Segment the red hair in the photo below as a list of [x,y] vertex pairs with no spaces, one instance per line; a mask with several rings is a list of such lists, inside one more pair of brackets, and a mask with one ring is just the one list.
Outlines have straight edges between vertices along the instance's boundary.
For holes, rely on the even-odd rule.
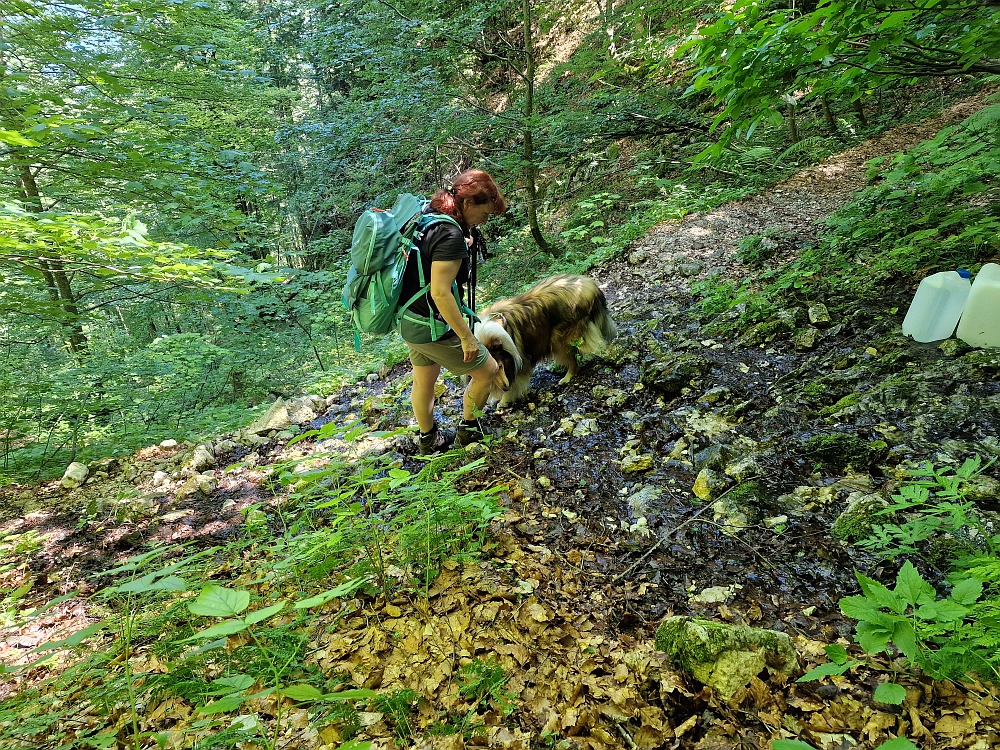
[[431,199],[430,206],[432,211],[449,215],[456,219],[467,233],[468,227],[461,212],[461,207],[465,201],[470,200],[478,206],[492,201],[495,214],[502,214],[506,212],[508,205],[491,175],[484,171],[472,169],[461,173],[455,178],[451,190],[439,189]]

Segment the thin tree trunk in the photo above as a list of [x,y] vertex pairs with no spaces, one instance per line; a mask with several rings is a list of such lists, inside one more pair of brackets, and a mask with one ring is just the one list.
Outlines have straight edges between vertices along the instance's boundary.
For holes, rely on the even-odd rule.
[[533,113],[534,79],[534,55],[532,29],[531,0],[523,0],[523,19],[526,65],[525,77],[526,83],[524,116],[525,122],[523,133],[523,154],[525,165],[525,179],[528,198],[527,210],[531,234],[539,249],[546,253],[552,252],[540,228],[537,215],[537,166],[534,161],[533,138],[530,121]]
[[[81,318],[72,286],[61,259],[54,257],[41,260],[40,264],[50,297],[59,304],[67,318],[64,327],[69,331],[68,348],[75,355],[87,353],[88,341],[83,329]],[[19,179],[21,191],[28,209],[35,213],[41,213],[43,209],[40,192],[29,165],[25,164],[20,167]]]
[[787,109],[788,119],[791,137],[793,143],[797,143],[800,142],[800,138],[795,111],[795,105],[791,103],[787,103]]
[[824,117],[827,127],[831,135],[835,136],[839,136],[836,121],[833,115],[828,96],[825,92],[821,97],[821,104]]
[[864,111],[863,105],[860,99],[857,99],[852,102],[853,109],[858,118],[859,122],[862,127],[867,127],[868,123]]

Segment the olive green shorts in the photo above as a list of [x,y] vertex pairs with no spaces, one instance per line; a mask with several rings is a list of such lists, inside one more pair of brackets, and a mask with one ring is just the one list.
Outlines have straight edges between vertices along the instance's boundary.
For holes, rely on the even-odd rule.
[[465,362],[461,341],[457,334],[435,342],[419,344],[406,342],[409,350],[409,358],[413,366],[418,367],[436,365],[440,365],[456,375],[468,374],[483,365],[490,355],[488,351],[480,342],[477,358],[472,362]]

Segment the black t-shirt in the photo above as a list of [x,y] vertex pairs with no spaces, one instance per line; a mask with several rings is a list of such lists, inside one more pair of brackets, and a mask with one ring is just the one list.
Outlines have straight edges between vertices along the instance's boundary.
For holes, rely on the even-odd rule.
[[[424,283],[429,285],[431,278],[431,265],[434,261],[463,260],[456,278],[460,298],[469,279],[470,253],[469,247],[460,229],[450,222],[441,221],[431,225],[416,242],[424,274]],[[403,319],[400,325],[400,332],[403,339],[411,343],[428,343],[433,340],[429,326]],[[412,255],[404,273],[400,304],[404,303],[420,290],[419,271]],[[426,319],[432,308],[436,319],[446,326],[431,298],[429,290],[409,306],[406,314]]]

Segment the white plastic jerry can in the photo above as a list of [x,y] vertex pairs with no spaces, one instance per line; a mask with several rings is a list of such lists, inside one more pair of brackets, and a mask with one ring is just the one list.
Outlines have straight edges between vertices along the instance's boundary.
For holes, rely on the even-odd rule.
[[974,347],[1000,347],[1000,264],[988,263],[981,268],[972,286],[957,332],[959,338]]
[[949,338],[953,333],[966,305],[972,286],[969,280],[971,274],[964,270],[935,273],[923,279],[920,283],[902,324],[902,332],[913,337],[918,342],[932,342]]

